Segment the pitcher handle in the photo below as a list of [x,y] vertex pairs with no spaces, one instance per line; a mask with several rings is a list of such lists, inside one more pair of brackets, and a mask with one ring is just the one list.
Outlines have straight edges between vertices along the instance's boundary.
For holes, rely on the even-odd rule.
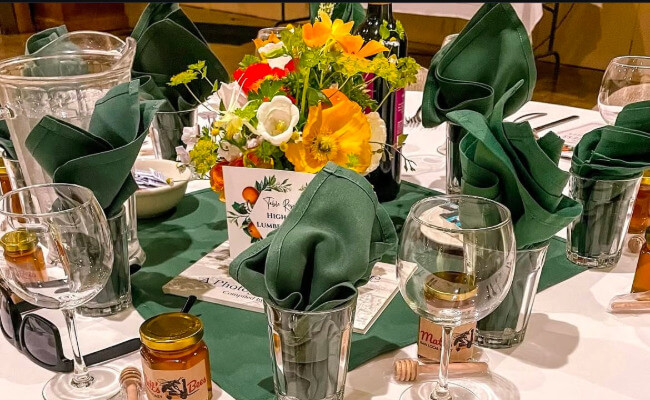
[[5,106],[0,106],[0,120],[3,120],[12,119],[16,117],[16,113],[10,108]]

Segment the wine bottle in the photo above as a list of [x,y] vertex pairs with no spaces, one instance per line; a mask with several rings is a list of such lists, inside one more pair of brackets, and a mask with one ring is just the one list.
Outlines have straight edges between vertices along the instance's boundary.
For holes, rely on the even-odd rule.
[[[403,134],[405,93],[403,89],[393,92],[386,98],[389,91],[387,83],[379,77],[370,83],[368,88],[373,99],[380,105],[376,111],[385,122],[387,131],[386,143],[387,147],[383,158],[378,167],[367,176],[381,202],[388,201],[395,199],[399,191],[402,159],[401,154],[395,150],[399,140],[399,136]],[[406,34],[402,31],[398,33],[397,22],[392,15],[392,3],[368,3],[366,18],[355,32],[362,37],[366,43],[371,40],[380,41],[389,50],[386,56],[396,55],[399,59],[407,56],[407,41]],[[373,76],[367,76],[367,81],[372,80]],[[388,32],[388,38],[386,38],[386,28]]]

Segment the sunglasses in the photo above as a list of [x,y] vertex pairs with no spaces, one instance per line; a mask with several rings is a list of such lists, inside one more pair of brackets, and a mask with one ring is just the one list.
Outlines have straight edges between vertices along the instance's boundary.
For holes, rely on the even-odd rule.
[[[15,304],[6,289],[0,285],[0,329],[9,342],[36,364],[51,371],[67,373],[75,370],[73,361],[65,357],[59,331],[53,323],[42,317],[32,313],[33,314],[21,315],[40,308],[25,302]],[[139,338],[135,338],[99,351],[84,356],[87,365],[95,365],[124,355],[138,350],[141,344]]]

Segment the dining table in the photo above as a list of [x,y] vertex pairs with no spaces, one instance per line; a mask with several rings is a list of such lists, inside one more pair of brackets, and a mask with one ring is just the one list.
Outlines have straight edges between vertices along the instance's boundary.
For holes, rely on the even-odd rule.
[[[650,314],[611,314],[606,309],[613,296],[629,293],[638,256],[625,248],[618,264],[613,268],[587,270],[537,293],[524,342],[513,347],[499,350],[479,348],[475,357],[489,363],[489,373],[450,378],[475,389],[480,398],[506,400],[591,399],[641,400],[650,398],[648,389],[642,382],[647,378],[650,356]],[[445,191],[445,157],[436,150],[445,142],[445,123],[435,128],[408,125],[404,130],[408,136],[402,152],[417,164],[415,171],[402,171],[402,180],[438,191]],[[394,361],[399,358],[416,357],[416,344],[378,356],[348,373],[345,394],[346,400],[396,400],[410,384],[396,382],[392,375]],[[0,385],[3,399],[40,399],[44,383],[55,374],[36,365],[4,339],[0,338]],[[78,316],[77,328],[82,352],[86,354],[138,336],[138,329],[144,318],[132,307],[113,316],[100,318]],[[562,136],[563,132],[579,132],[604,123],[597,111],[531,101],[507,119],[531,113],[544,113],[529,121],[533,128],[572,115],[578,118],[550,129]],[[67,357],[73,358],[62,314],[57,310],[36,310],[59,327]],[[105,363],[118,369],[128,366],[140,367],[140,355],[135,352]],[[405,114],[407,118],[415,114],[422,101],[422,92],[407,92]],[[209,187],[208,180],[196,180],[189,183],[187,195]],[[211,348],[211,363],[232,363],[238,360],[220,358],[220,349]],[[213,399],[232,399],[231,395],[214,383]],[[559,166],[566,171],[570,166],[570,159],[562,159]],[[242,386],[256,383],[241,381]],[[558,236],[565,237],[565,232],[559,232]],[[147,257],[160,257],[149,253]]]

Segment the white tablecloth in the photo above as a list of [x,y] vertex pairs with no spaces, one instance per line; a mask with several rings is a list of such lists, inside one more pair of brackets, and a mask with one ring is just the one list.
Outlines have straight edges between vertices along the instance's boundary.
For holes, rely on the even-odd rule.
[[[604,310],[612,297],[629,291],[637,258],[625,252],[619,264],[611,271],[587,271],[544,291],[537,296],[525,341],[515,348],[497,351],[484,349],[482,357],[489,361],[490,374],[465,379],[469,385],[490,380],[498,389],[498,399],[546,400],[550,399],[637,400],[650,398],[646,384],[650,354],[650,315],[611,315]],[[349,400],[373,399],[380,400],[396,400],[407,385],[393,382],[390,376],[393,361],[396,357],[415,356],[414,345],[377,358],[349,373],[345,398]],[[3,399],[40,399],[42,386],[54,374],[35,365],[0,336],[0,385]],[[444,189],[444,159],[434,151],[443,140],[444,127],[433,129],[411,129],[404,150],[408,156],[416,158],[420,165],[416,172],[404,174],[404,180],[440,190]],[[82,351],[88,353],[137,336],[139,326],[143,319],[132,309],[106,319],[79,318],[78,325]],[[548,112],[548,116],[530,121],[534,127],[573,114],[579,115],[580,119],[559,127],[555,131],[570,129],[589,123],[603,123],[597,112],[569,107],[533,102],[529,102],[516,115],[532,112]],[[64,347],[69,348],[62,314],[54,310],[43,310],[38,312],[55,323],[61,331]],[[420,104],[421,92],[408,92],[406,115],[411,116]],[[138,352],[107,364],[120,368],[129,365],[140,366]],[[231,363],[238,361],[220,359],[218,349],[214,349],[212,363]],[[209,187],[206,181],[191,182],[191,190]],[[215,398],[232,399],[215,385]],[[484,393],[482,399],[495,399],[495,394]],[[568,162],[563,161],[562,168],[568,168]]]
[[[431,16],[455,18],[470,20],[475,13],[479,10],[483,3],[436,3],[432,2],[422,3],[408,3],[394,2],[392,8],[394,13],[400,13]],[[512,5],[529,34],[530,34],[543,15],[542,3],[512,3]]]

